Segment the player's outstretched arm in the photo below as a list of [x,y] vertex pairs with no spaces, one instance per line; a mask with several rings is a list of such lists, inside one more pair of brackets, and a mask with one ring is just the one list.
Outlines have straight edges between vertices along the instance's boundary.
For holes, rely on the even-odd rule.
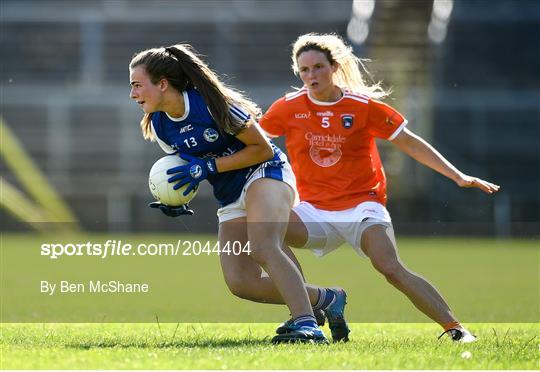
[[405,127],[391,142],[402,151],[421,163],[429,167],[454,181],[458,186],[466,188],[477,188],[489,194],[493,194],[499,190],[500,186],[472,176],[467,175],[461,172],[434,148],[428,143],[420,137],[416,135]]

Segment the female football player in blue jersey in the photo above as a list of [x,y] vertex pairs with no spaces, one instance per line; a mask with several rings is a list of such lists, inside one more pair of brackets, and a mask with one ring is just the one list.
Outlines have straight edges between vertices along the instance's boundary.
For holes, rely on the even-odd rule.
[[[214,195],[218,202],[219,238],[221,246],[234,242],[249,242],[250,254],[221,254],[220,258],[225,280],[232,293],[240,297],[260,302],[286,303],[293,318],[283,325],[273,342],[328,342],[315,320],[311,304],[315,303],[315,309],[327,309],[329,320],[335,315],[342,318],[345,299],[336,291],[305,285],[300,270],[282,248],[290,211],[296,196],[294,176],[285,155],[266,138],[255,121],[260,114],[257,106],[240,93],[221,82],[216,75],[186,43],[172,46],[150,49],[137,53],[130,62],[130,97],[145,111],[141,124],[144,139],[155,140],[167,154],[177,154],[189,163],[167,170],[176,189],[188,184],[185,195],[206,179],[213,187]],[[161,209],[165,214],[172,216],[192,213],[187,207],[175,208],[153,203],[152,207]],[[261,275],[263,268],[269,277]]]

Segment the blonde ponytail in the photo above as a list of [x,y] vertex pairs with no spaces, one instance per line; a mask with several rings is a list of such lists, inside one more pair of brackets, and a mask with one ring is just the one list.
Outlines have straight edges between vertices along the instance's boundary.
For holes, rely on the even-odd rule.
[[389,95],[390,91],[385,89],[381,86],[381,82],[370,84],[366,83],[365,78],[361,70],[370,78],[372,77],[363,63],[369,60],[363,60],[354,55],[351,47],[345,44],[341,37],[335,34],[324,34],[310,33],[302,35],[294,42],[292,52],[292,69],[296,75],[299,71],[297,61],[300,54],[309,50],[316,50],[325,53],[330,63],[338,63],[339,67],[334,76],[334,83],[343,88],[359,94],[364,94],[372,98],[381,99]]

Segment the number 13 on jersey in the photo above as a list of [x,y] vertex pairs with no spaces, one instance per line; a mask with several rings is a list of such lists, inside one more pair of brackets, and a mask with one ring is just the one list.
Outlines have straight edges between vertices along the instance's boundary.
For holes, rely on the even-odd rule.
[[189,137],[191,138],[184,139],[184,142],[188,148],[191,148],[197,146],[198,144],[195,138],[193,137]]

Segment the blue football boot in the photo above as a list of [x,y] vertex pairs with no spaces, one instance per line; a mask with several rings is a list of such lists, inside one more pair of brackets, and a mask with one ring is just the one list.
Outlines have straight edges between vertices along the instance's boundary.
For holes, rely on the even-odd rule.
[[[320,327],[324,326],[325,322],[325,313],[321,310],[313,310],[314,315],[318,326]],[[292,321],[292,318],[280,324],[276,330],[276,334],[281,334],[285,333],[289,331],[289,325],[291,325],[293,320]]]
[[281,334],[276,335],[272,340],[272,344],[289,343],[307,343],[328,344],[329,342],[323,332],[319,327],[301,326],[296,325],[291,322],[286,327],[286,332]]
[[348,337],[350,330],[344,317],[344,311],[347,297],[346,293],[343,289],[339,288],[332,288],[328,290],[331,290],[335,295],[335,297],[331,304],[324,310],[325,315],[328,320],[330,331],[331,329],[332,338],[334,342],[346,342],[350,339]]

